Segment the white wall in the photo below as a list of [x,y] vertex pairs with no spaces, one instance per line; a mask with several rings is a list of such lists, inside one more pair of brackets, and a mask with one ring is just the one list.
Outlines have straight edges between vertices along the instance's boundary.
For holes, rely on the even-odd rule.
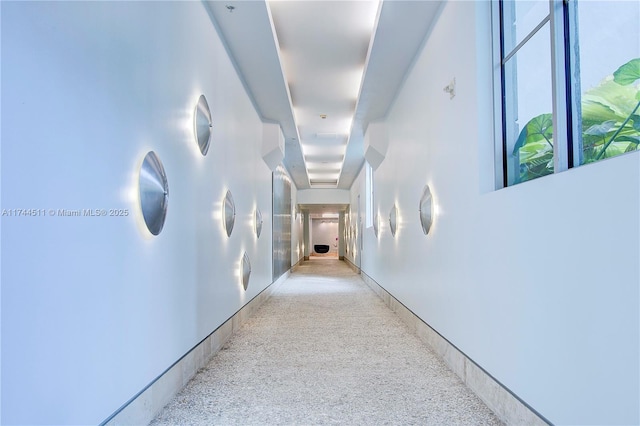
[[[99,424],[271,283],[271,173],[260,157],[261,123],[201,2],[2,2],[2,209],[128,209],[128,217],[2,217],[2,424]],[[140,222],[136,183],[139,164],[148,150],[154,150],[163,161],[169,181],[169,209],[164,229],[158,237],[152,237]],[[214,122],[212,145],[206,158],[199,153],[192,132],[192,115],[199,94],[207,96]],[[227,189],[232,190],[237,210],[235,229],[228,239],[220,221],[221,201]],[[252,276],[245,294],[237,270],[245,249],[252,261]],[[253,232],[253,210],[259,205],[265,221],[260,240]]]
[[335,189],[324,189],[319,188],[315,189],[306,189],[298,191],[298,204],[349,204],[349,200],[350,194],[349,190]]
[[291,180],[292,207],[293,211],[291,223],[292,223],[291,238],[291,265],[294,266],[304,257],[304,243],[303,220],[303,216],[302,212],[296,213],[298,204],[299,192],[293,183],[293,180]]
[[[365,215],[365,169],[364,167],[356,178],[352,187],[349,212],[345,214],[345,229],[346,233],[345,242],[345,258],[353,264],[359,267],[361,266],[361,254],[364,249],[363,241],[363,237],[365,229],[364,225]],[[373,227],[371,231],[373,234]]]
[[312,219],[310,248],[311,252],[314,252],[314,245],[330,245],[329,253],[338,253],[338,240],[335,239],[338,237],[338,223],[337,219],[332,221],[325,219]]
[[[493,177],[492,97],[489,2],[447,2],[387,119],[390,137],[388,155],[375,174],[375,208],[381,216],[381,238],[376,239],[371,228],[365,229],[362,269],[443,336],[554,424],[639,424],[639,365],[640,153],[634,153],[500,190],[486,190]],[[425,184],[430,184],[438,208],[430,236],[423,235],[418,218],[418,202]],[[400,225],[395,239],[389,234],[388,215],[394,202],[399,207]],[[352,213],[356,194],[364,194],[364,170],[352,188]],[[453,101],[442,89],[455,76],[457,85]]]

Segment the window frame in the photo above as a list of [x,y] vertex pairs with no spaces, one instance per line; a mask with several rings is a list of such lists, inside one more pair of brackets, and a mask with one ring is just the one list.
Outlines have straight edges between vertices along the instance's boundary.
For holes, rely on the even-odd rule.
[[[574,135],[580,135],[577,120],[572,119],[579,115],[580,93],[571,82],[571,70],[577,59],[569,44],[576,35],[575,19],[575,10],[576,0],[549,0],[549,14],[505,56],[503,30],[504,26],[503,11],[504,0],[493,0],[491,14],[492,37],[493,75],[494,87],[493,94],[495,154],[494,152],[496,189],[514,186],[517,182],[509,182],[507,154],[506,126],[507,124],[505,102],[507,95],[505,91],[505,64],[548,22],[550,27],[552,107],[554,170],[552,174],[560,173],[580,164],[580,143],[574,143]],[[571,12],[572,8],[574,14],[572,18]]]
[[365,226],[367,229],[373,227],[374,215],[374,171],[372,166],[365,160]]

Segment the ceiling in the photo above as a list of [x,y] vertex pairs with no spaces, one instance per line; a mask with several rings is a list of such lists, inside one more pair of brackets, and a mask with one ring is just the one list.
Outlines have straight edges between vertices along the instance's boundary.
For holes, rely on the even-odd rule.
[[252,101],[263,121],[280,124],[285,140],[285,154],[283,162],[298,189],[319,188],[349,189],[364,163],[364,133],[368,123],[385,117],[415,57],[439,12],[443,2],[431,0],[393,1],[342,0],[338,1],[314,0],[295,0],[261,1],[225,0],[219,1],[205,1],[211,18],[218,31]]
[[346,212],[350,206],[347,204],[299,204],[298,206],[301,211],[309,213],[313,215],[332,214],[337,214],[340,212]]

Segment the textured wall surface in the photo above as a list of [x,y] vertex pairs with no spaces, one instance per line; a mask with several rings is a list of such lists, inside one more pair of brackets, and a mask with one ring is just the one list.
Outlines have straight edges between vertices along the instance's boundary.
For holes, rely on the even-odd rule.
[[274,281],[284,273],[291,268],[292,252],[292,187],[291,180],[282,166],[279,166],[273,174],[273,190],[272,194],[273,200],[273,277]]
[[[640,206],[640,153],[633,153],[500,190],[494,190],[491,36],[490,2],[447,2],[404,84],[386,120],[390,140],[386,158],[375,172],[375,211],[381,215],[382,230],[378,239],[371,228],[365,229],[361,270],[498,380],[554,424],[638,424],[640,408],[639,366]],[[425,184],[430,184],[437,210],[430,235],[422,234],[417,206]],[[399,209],[399,230],[394,238],[389,231],[388,216],[394,203]],[[357,195],[365,193],[363,172],[352,187],[352,215],[356,210]],[[442,90],[455,76],[456,96],[452,99]]]
[[[271,241],[271,172],[260,156],[262,125],[201,2],[2,2],[2,209],[43,209],[45,216],[2,216],[2,424],[97,424],[102,422],[272,282]],[[137,198],[138,169],[147,151],[154,149],[164,164],[169,184],[168,214],[161,234],[154,238],[143,226]],[[200,94],[206,95],[213,117],[213,139],[207,156],[202,156],[193,137],[193,112]],[[237,207],[234,231],[228,238],[221,223],[221,202],[227,190],[231,190]],[[58,216],[57,210],[115,209],[129,212],[126,216]],[[251,260],[252,272],[247,291],[243,290],[238,269],[245,250]],[[253,227],[253,211],[259,206],[265,219],[261,238],[256,238]]]

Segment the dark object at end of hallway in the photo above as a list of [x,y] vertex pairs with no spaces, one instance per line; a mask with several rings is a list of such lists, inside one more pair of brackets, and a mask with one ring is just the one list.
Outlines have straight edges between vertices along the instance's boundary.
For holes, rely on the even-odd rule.
[[330,246],[328,245],[314,245],[314,249],[316,253],[322,254],[327,253],[329,252]]

